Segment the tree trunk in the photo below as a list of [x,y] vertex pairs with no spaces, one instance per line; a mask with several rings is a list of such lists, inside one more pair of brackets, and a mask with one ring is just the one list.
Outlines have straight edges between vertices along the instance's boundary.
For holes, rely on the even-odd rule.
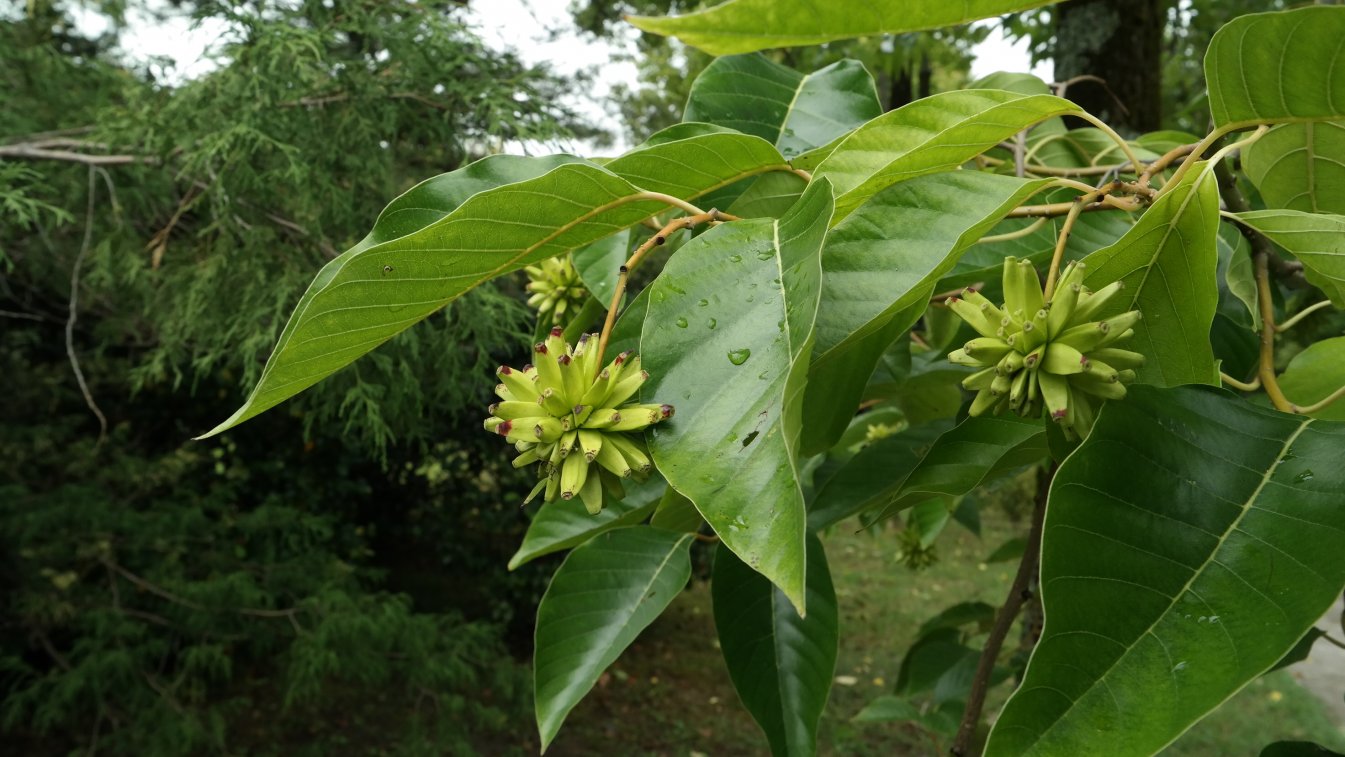
[[1056,6],[1055,78],[1062,83],[1083,76],[1097,77],[1106,83],[1086,79],[1070,82],[1065,96],[1118,129],[1135,133],[1161,129],[1162,44],[1168,0],[1130,0],[1122,4],[1108,0],[1068,0]]

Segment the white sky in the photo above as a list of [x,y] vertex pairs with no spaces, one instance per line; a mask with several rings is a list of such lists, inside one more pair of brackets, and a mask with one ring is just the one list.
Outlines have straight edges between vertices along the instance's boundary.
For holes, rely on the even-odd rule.
[[[594,84],[585,90],[572,93],[571,105],[598,125],[617,135],[617,144],[608,150],[623,151],[622,124],[608,97],[613,83],[635,84],[637,72],[633,63],[612,60],[614,55],[634,50],[635,29],[611,42],[590,38],[578,32],[567,9],[571,0],[477,0],[471,3],[465,19],[490,46],[512,49],[527,63],[549,63],[555,72],[566,76],[588,68],[596,73]],[[154,69],[167,81],[178,81],[199,75],[215,67],[209,53],[227,28],[221,21],[199,25],[165,5],[165,18],[155,18],[143,12],[132,12],[122,46],[129,57],[140,60],[159,58],[173,61],[172,65]],[[1029,71],[1048,81],[1052,78],[1049,63],[1030,69],[1026,40],[1013,45],[997,30],[976,49],[977,56],[972,65],[972,79],[997,71]],[[74,14],[77,25],[87,32],[101,32],[106,26],[103,16],[78,8]]]

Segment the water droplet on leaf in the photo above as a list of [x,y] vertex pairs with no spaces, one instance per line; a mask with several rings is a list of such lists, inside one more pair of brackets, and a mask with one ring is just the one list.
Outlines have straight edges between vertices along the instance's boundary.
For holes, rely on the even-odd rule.
[[717,324],[717,320],[713,318],[709,318],[707,322],[707,327],[712,330],[716,329]]
[[1314,478],[1314,473],[1310,470],[1304,470],[1293,478],[1295,483],[1302,483],[1310,481]]
[[688,325],[688,320],[684,317],[680,317],[675,320],[676,325],[680,328],[686,328]]
[[735,365],[741,366],[749,359],[751,354],[750,349],[744,348],[728,351],[727,356],[730,362]]

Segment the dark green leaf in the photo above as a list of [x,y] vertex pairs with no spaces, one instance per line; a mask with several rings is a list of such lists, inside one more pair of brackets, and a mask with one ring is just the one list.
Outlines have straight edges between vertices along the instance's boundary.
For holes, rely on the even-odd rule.
[[890,517],[933,494],[960,496],[1004,473],[1048,458],[1044,425],[1040,419],[1021,419],[1016,416],[987,416],[967,417],[952,429],[940,436],[902,483],[898,497],[880,512],[878,519]]
[[776,63],[759,54],[718,57],[696,77],[689,94],[684,121],[713,123],[760,137],[775,145],[786,158],[830,142],[882,113],[872,76],[859,61],[842,60],[806,75]]
[[1261,751],[1259,757],[1343,757],[1340,753],[1311,742],[1299,741],[1282,741],[1270,744]]
[[930,445],[946,430],[951,427],[951,422],[941,421],[914,427],[871,443],[858,452],[821,487],[814,498],[808,518],[809,529],[820,530],[871,507],[884,504],[896,495],[908,473],[916,467]]
[[1298,642],[1275,664],[1267,672],[1284,668],[1307,659],[1316,640],[1324,636],[1325,632],[1314,626],[1308,630]]
[[620,500],[607,499],[598,515],[590,515],[580,499],[560,500],[544,504],[532,521],[517,552],[510,559],[508,568],[512,570],[535,558],[576,546],[603,532],[643,522],[653,512],[667,486],[660,476],[652,476],[644,483],[626,482],[626,496]]
[[986,563],[992,563],[1014,561],[1022,557],[1026,549],[1026,539],[1022,537],[1014,537],[1004,542],[991,553],[985,560]]
[[787,596],[727,549],[717,550],[713,570],[712,587],[715,621],[721,648],[737,693],[768,738],[773,755],[810,755],[816,752],[817,725],[828,698],[838,650],[838,611],[835,594],[821,541],[810,535],[807,541],[807,617],[799,617]]
[[572,551],[555,574],[538,608],[534,665],[536,714],[543,750],[551,742],[569,712],[593,686],[600,675],[661,612],[683,588],[690,576],[690,535],[641,526],[618,529],[597,536]]
[[714,55],[745,53],[771,48],[817,44],[844,38],[925,30],[958,25],[981,19],[1049,4],[1050,0],[968,0],[956,3],[911,3],[900,0],[836,0],[820,5],[814,0],[731,0],[723,4],[677,17],[628,16],[630,22],[646,32],[677,37],[686,43]]
[[921,625],[916,637],[924,637],[937,630],[944,629],[958,629],[968,625],[973,625],[980,629],[988,629],[996,616],[996,607],[977,600],[955,604],[941,612]]
[[1201,162],[1145,212],[1136,225],[1117,242],[1086,257],[1086,284],[1093,289],[1123,279],[1128,287],[1110,302],[1104,316],[1135,309],[1141,310],[1144,319],[1135,326],[1135,336],[1126,347],[1144,354],[1148,361],[1138,372],[1140,381],[1165,386],[1193,383],[1217,383],[1218,379],[1208,335],[1218,301],[1217,269],[1218,195],[1214,173]]
[[1037,755],[1106,753],[1119,756],[1153,754],[1280,659],[1333,602],[1345,584],[1345,466],[1340,465],[1345,425],[1285,415],[1241,401],[1225,391],[1195,387],[1163,388],[1134,386],[1124,401],[1107,403],[1089,437],[1058,470],[1050,491],[1042,546],[1041,590],[1046,622],[1023,682],[1000,715],[990,737],[987,754]]
[[936,704],[966,698],[980,657],[979,652],[965,645],[959,629],[943,627],[923,635],[910,647],[902,662],[895,688],[897,694],[908,695],[930,693]]
[[695,508],[691,501],[677,492],[672,488],[668,486],[651,520],[651,525],[671,531],[688,532],[693,533],[699,530],[704,521],[700,514]]
[[690,241],[674,255],[652,286],[643,337],[643,362],[652,377],[643,390],[645,400],[676,404],[677,418],[653,429],[651,447],[656,464],[673,487],[692,501],[727,547],[781,588],[801,609],[804,598],[804,505],[798,469],[799,414],[820,288],[822,244],[831,210],[830,186],[821,180],[812,184],[793,210],[780,220],[743,220],[722,225]]
[[1220,28],[1209,44],[1204,63],[1211,109],[1216,127],[1230,127],[1260,123],[1334,119],[1345,117],[1345,52],[1339,42],[1345,35],[1345,7],[1313,6],[1290,11],[1239,16]]
[[891,695],[882,695],[873,700],[850,720],[856,723],[872,723],[918,721],[921,717],[921,713],[918,707],[907,699]]

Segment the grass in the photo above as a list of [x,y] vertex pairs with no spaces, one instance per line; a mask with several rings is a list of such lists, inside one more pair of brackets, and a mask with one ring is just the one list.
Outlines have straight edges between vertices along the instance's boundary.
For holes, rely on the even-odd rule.
[[[852,724],[849,719],[874,697],[891,691],[904,653],[922,622],[954,603],[976,599],[1000,605],[1017,563],[985,563],[981,561],[1002,542],[1026,529],[996,509],[984,512],[983,537],[979,539],[957,525],[950,525],[937,546],[942,559],[927,570],[916,573],[894,562],[895,534],[889,531],[874,535],[838,529],[824,540],[841,609],[841,643],[836,674],[845,684],[835,685],[820,727],[820,753],[851,757],[946,754],[948,743],[907,724]],[[760,755],[766,753],[764,738],[739,703],[721,659],[715,637],[708,586],[696,581],[622,656],[571,715],[547,754],[563,757]],[[1258,679],[1163,752],[1166,757],[1205,757],[1209,755],[1255,755],[1268,742],[1293,739],[1314,740],[1335,750],[1345,750],[1345,737],[1318,700],[1297,684],[1285,670]],[[993,714],[1008,697],[1011,682],[992,689],[986,711]],[[1010,654],[1019,637],[1015,629],[1006,641],[1005,654]]]

